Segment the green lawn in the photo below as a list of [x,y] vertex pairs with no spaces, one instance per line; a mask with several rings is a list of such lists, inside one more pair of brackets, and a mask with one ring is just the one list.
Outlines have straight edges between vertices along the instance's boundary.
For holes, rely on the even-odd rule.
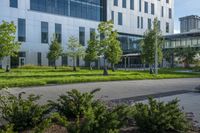
[[110,76],[102,76],[102,70],[95,70],[91,71],[84,69],[77,72],[72,72],[70,67],[63,67],[56,70],[54,68],[46,67],[42,67],[40,68],[24,68],[12,69],[10,73],[5,73],[4,70],[0,70],[0,88],[13,87],[37,86],[51,84],[63,84],[76,83],[89,82],[108,81],[129,80],[136,80],[153,79],[157,79],[178,78],[191,78],[200,77],[200,74],[190,73],[179,73],[172,71],[169,69],[160,70],[160,74],[158,76],[154,75],[150,75],[146,70],[146,72],[132,71],[117,71],[115,72],[109,71]]

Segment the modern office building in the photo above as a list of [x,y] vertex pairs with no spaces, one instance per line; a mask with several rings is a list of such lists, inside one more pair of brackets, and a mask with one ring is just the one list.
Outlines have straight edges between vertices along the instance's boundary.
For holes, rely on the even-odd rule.
[[186,16],[179,19],[180,21],[180,31],[181,33],[192,32],[200,31],[200,17],[195,15],[190,15],[192,16]]
[[[102,21],[113,20],[115,28],[119,31],[119,39],[125,54],[137,52],[139,48],[137,40],[141,38],[146,30],[151,28],[154,18],[157,17],[159,21],[160,28],[164,35],[172,34],[174,29],[173,11],[174,7],[174,0],[1,0],[0,5],[0,23],[2,20],[9,21],[13,21],[17,27],[16,39],[22,43],[21,49],[18,57],[5,58],[2,62],[3,67],[10,61],[12,67],[17,66],[21,66],[26,64],[43,65],[50,65],[53,63],[47,60],[47,55],[52,36],[55,34],[58,38],[64,49],[66,50],[68,39],[71,35],[77,37],[82,45],[86,47],[87,46],[87,42],[90,38],[92,32],[97,30],[98,24]],[[72,65],[72,59],[65,56],[59,58],[61,59],[56,61],[57,65]],[[82,59],[77,59],[77,65],[84,66],[85,64]]]

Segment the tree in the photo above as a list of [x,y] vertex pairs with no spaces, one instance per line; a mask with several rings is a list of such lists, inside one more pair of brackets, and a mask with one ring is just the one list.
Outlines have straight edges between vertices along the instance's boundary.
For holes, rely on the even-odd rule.
[[144,61],[150,65],[150,70],[152,70],[152,66],[154,65],[155,67],[154,69],[156,73],[156,71],[157,63],[161,63],[163,55],[162,50],[162,46],[164,42],[163,43],[164,39],[163,40],[162,35],[158,27],[159,27],[158,25],[158,21],[159,20],[155,19],[153,25],[153,29],[151,29],[145,32],[144,37],[141,42],[141,55]]
[[179,59],[181,61],[185,64],[185,67],[190,67],[190,64],[194,63],[195,59],[195,57],[199,52],[200,54],[200,52],[197,48],[188,46],[189,47],[181,47],[175,48],[175,54]]
[[57,69],[56,62],[57,58],[58,60],[59,58],[62,54],[63,50],[61,45],[58,41],[55,35],[54,35],[51,41],[51,44],[49,48],[49,52],[47,56],[47,57],[50,61],[54,61],[55,63],[55,69]]
[[[0,59],[1,61],[4,57],[9,56],[17,56],[17,54],[19,50],[20,46],[20,43],[16,41],[15,40],[16,27],[12,21],[11,23],[3,21],[2,25],[1,23],[0,26]],[[6,70],[8,73],[9,69],[9,65],[7,65]]]
[[88,46],[86,50],[85,61],[88,61],[90,66],[90,70],[92,70],[92,65],[90,64],[98,59],[98,46],[99,42],[98,37],[97,37],[95,32],[93,33],[92,34],[92,38],[90,38],[90,40],[88,42]]
[[117,39],[118,35],[116,31],[115,31],[111,33],[110,42],[110,46],[109,44],[108,49],[106,53],[106,56],[108,60],[112,65],[112,71],[115,71],[115,64],[119,63],[119,62],[121,59],[123,52],[121,48],[120,43]]
[[79,57],[84,57],[85,55],[85,48],[79,43],[78,39],[72,36],[70,37],[69,37],[67,49],[67,55],[72,58],[73,62],[73,71],[76,71],[76,58]]
[[170,67],[173,68],[174,66],[174,57],[175,53],[173,52],[176,50],[172,49],[165,49],[163,52],[163,57],[166,61],[170,63]]
[[98,27],[98,29],[100,36],[101,39],[100,42],[98,49],[99,54],[97,55],[100,55],[104,57],[104,71],[103,75],[108,75],[106,60],[108,59],[108,61],[112,61],[112,63],[117,63],[118,58],[112,59],[114,58],[112,58],[115,53],[113,53],[114,48],[115,49],[118,50],[118,55],[117,55],[119,58],[119,49],[122,49],[117,46],[119,46],[118,44],[117,35],[117,31],[114,30],[114,26],[112,21],[107,21],[109,22],[101,22]]

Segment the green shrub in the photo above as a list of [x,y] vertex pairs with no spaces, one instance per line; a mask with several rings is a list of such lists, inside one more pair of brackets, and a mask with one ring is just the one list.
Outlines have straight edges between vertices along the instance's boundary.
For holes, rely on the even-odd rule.
[[44,105],[39,105],[35,103],[40,99],[40,96],[29,95],[27,99],[23,99],[22,96],[25,93],[21,93],[17,96],[19,97],[13,95],[9,93],[6,93],[6,95],[0,95],[0,114],[1,114],[3,119],[8,122],[8,123],[13,125],[13,130],[18,132],[31,129],[34,128],[42,122],[49,110],[48,111],[48,106]]
[[135,115],[134,117],[137,125],[142,133],[166,133],[175,132],[173,133],[187,132],[189,126],[188,125],[185,114],[179,109],[178,100],[174,100],[166,104],[163,102],[159,102],[150,98],[149,100],[149,104],[147,104],[139,103],[135,105]]

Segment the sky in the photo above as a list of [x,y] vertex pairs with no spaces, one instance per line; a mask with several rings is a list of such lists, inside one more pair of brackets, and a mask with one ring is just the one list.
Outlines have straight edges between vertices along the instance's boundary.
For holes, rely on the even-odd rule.
[[175,7],[175,25],[174,29],[175,27],[174,31],[175,33],[179,33],[180,31],[180,24],[178,19],[181,17],[189,15],[199,15],[200,17],[200,0],[174,0],[175,2],[174,9]]

